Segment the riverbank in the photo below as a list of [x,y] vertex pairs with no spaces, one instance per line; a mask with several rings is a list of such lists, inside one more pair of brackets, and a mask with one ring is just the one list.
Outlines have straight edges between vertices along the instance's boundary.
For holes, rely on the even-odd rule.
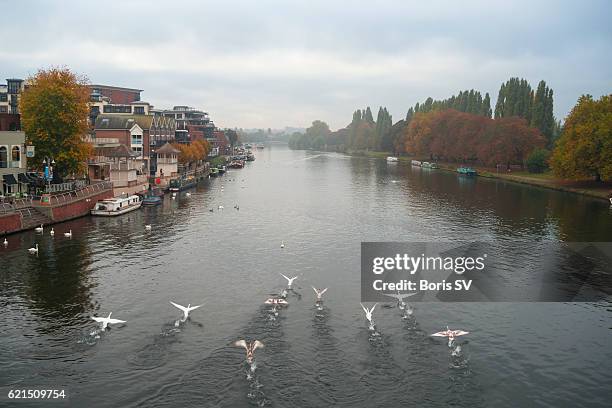
[[[518,183],[588,196],[608,201],[612,190],[612,182],[596,182],[593,180],[584,180],[576,181],[559,179],[553,176],[550,172],[538,174],[525,172],[499,173],[492,169],[475,166],[471,166],[478,172],[479,177],[499,179]],[[345,154],[356,156],[379,158],[385,158],[393,154],[389,152],[373,151],[347,151]],[[455,172],[459,164],[453,163],[444,163],[436,162],[441,170]],[[414,159],[413,157],[399,156],[397,161],[405,163],[409,163]]]

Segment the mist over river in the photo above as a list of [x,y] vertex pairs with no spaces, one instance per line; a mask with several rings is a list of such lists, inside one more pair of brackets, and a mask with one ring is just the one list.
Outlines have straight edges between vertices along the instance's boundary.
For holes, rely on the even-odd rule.
[[[171,199],[167,193],[162,206],[142,209],[116,218],[86,217],[55,226],[55,237],[30,231],[9,236],[9,247],[0,249],[0,406],[149,407],[241,407],[253,406],[300,407],[450,406],[461,407],[547,407],[609,406],[612,399],[612,305],[608,303],[414,303],[412,319],[402,319],[398,308],[379,305],[373,314],[380,337],[372,339],[360,305],[360,245],[362,241],[433,242],[484,241],[501,246],[517,241],[612,241],[612,211],[603,200],[495,180],[462,178],[453,173],[415,168],[403,163],[388,164],[386,160],[289,149],[281,144],[256,151],[256,160],[241,169],[227,172]],[[66,401],[8,400],[9,389],[66,389]],[[289,304],[273,321],[264,300],[287,286],[280,274],[298,277],[288,297]],[[461,356],[451,357],[445,340],[429,336],[447,327],[469,330],[470,334],[460,338]],[[266,347],[256,351],[257,370],[248,374],[244,350],[233,346],[234,340],[261,340]],[[128,321],[101,334],[91,316],[107,316]],[[189,321],[177,322],[182,313],[168,302],[205,306],[192,312]],[[327,288],[322,311],[315,308],[313,287]],[[37,257],[26,251],[37,242],[40,248]],[[71,240],[62,235],[72,228]]]

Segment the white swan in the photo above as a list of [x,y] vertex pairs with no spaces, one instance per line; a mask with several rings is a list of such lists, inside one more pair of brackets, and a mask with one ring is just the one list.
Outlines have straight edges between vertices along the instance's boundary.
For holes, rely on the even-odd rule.
[[64,233],[64,236],[70,238],[72,237],[72,232],[70,228],[69,232]]
[[186,307],[183,306],[178,304],[171,301],[170,302],[171,304],[181,310],[184,314],[184,320],[186,320],[187,319],[190,312],[191,311],[201,307],[203,305],[193,306],[192,308],[190,304]]
[[285,299],[279,298],[269,298],[263,303],[267,304],[278,305],[288,305],[288,303]]
[[36,227],[35,230],[37,232],[43,232],[43,224],[41,224],[40,227]]
[[190,197],[191,195],[191,193],[187,192],[186,195],[186,197]]
[[146,226],[145,224],[145,229],[146,231],[150,231],[152,230],[152,226],[148,224]]
[[374,310],[377,304],[376,302],[374,305],[371,309],[366,308],[363,304],[360,303],[360,304],[366,315],[366,319],[371,323],[372,323],[372,313]]
[[404,309],[406,305],[406,304],[403,300],[404,298],[412,296],[418,294],[415,292],[411,293],[401,294],[400,295],[399,290],[397,294],[383,294],[386,296],[392,297],[396,299],[397,299],[397,304],[400,309]]
[[8,245],[8,241],[5,237],[3,244],[6,248]]
[[35,247],[29,248],[28,251],[29,253],[34,254],[38,254],[38,244],[36,244]]
[[321,301],[322,300],[322,296],[328,289],[329,288],[325,288],[321,290],[319,290],[314,287],[312,287],[315,292],[317,297],[317,301]]
[[105,330],[108,326],[110,324],[126,323],[127,322],[122,320],[116,319],[111,319],[112,312],[110,312],[108,316],[109,317],[96,317],[92,316],[92,319],[102,324],[102,330]]
[[53,226],[50,232],[51,237],[52,236],[56,235],[55,234]]
[[465,335],[469,334],[469,332],[461,330],[450,330],[447,325],[447,329],[445,331],[441,331],[433,334],[430,336],[439,337],[448,337],[448,343],[449,347],[452,347],[453,342],[455,338],[456,337]]
[[285,247],[284,241],[282,241],[280,247],[283,248]]
[[235,342],[234,341],[234,346],[239,347],[243,347],[246,351],[246,359],[249,364],[253,363],[254,357],[254,351],[258,348],[264,348],[264,344],[260,341],[256,340],[250,343],[248,343],[244,340],[239,340]]
[[218,208],[219,210],[223,210],[224,208],[224,206],[223,205],[219,205]]
[[291,289],[291,287],[293,283],[294,280],[297,279],[297,276],[290,278],[281,273],[280,274],[281,276],[285,278],[288,282],[288,289]]

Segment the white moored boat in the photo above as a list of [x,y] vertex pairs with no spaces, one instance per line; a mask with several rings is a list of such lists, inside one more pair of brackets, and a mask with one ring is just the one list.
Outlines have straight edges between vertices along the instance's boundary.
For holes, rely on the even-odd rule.
[[135,195],[129,196],[121,196],[109,199],[98,201],[91,211],[91,215],[106,216],[117,216],[140,208],[142,203],[139,196]]
[[386,158],[387,162],[398,162],[398,158],[394,156],[389,156]]

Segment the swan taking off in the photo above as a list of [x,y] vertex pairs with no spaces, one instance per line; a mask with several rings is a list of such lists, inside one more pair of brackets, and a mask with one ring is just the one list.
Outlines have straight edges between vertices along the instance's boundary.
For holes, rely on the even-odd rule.
[[43,224],[41,224],[40,227],[36,227],[35,230],[37,232],[43,232]]
[[38,244],[36,244],[35,247],[29,248],[28,251],[30,254],[38,254]]
[[366,319],[371,323],[372,323],[372,313],[374,310],[377,304],[376,302],[374,305],[371,309],[366,308],[363,304],[360,303],[360,304],[366,315]]
[[321,290],[319,290],[314,287],[312,287],[316,294],[317,300],[318,301],[322,301],[322,296],[328,289],[329,288],[325,288]]
[[126,321],[121,320],[117,319],[113,319],[111,318],[112,312],[110,312],[108,316],[109,317],[93,317],[92,315],[92,319],[102,324],[102,330],[105,330],[108,326],[110,324],[126,323]]
[[239,340],[235,342],[234,341],[234,346],[239,347],[243,347],[246,351],[246,361],[250,364],[253,362],[254,358],[254,351],[258,348],[264,348],[264,344],[260,341],[256,340],[250,343],[248,343],[244,340]]
[[401,294],[400,295],[399,290],[397,294],[383,294],[386,296],[392,297],[396,299],[397,299],[397,303],[400,309],[405,309],[403,308],[407,305],[406,304],[403,300],[403,299],[417,294],[416,292],[411,293]]
[[438,337],[448,337],[449,341],[449,347],[451,347],[455,337],[461,336],[469,334],[469,332],[461,330],[450,330],[447,325],[447,330],[438,332],[431,335],[431,336]]
[[291,288],[294,280],[297,279],[297,276],[290,278],[281,273],[279,274],[284,277],[288,282],[288,289],[292,289]]
[[51,237],[52,236],[56,235],[55,234],[53,226],[50,232]]
[[290,304],[284,299],[280,298],[269,298],[263,303],[267,304],[278,305],[286,305]]
[[64,236],[70,238],[72,237],[72,232],[70,228],[69,232],[64,233]]
[[186,307],[180,305],[171,301],[170,302],[171,304],[181,310],[184,314],[184,320],[186,320],[187,319],[189,314],[191,311],[201,307],[203,305],[193,306],[192,308],[190,304]]

